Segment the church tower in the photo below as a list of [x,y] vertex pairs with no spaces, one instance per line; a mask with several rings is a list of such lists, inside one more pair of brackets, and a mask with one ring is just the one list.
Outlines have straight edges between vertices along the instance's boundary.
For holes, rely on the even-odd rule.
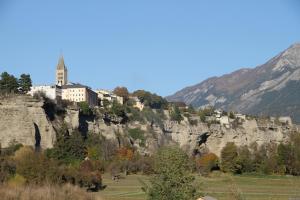
[[67,69],[65,65],[63,56],[62,55],[59,59],[59,60],[56,71],[56,85],[60,86],[65,85],[68,83],[68,76],[67,72],[68,73]]

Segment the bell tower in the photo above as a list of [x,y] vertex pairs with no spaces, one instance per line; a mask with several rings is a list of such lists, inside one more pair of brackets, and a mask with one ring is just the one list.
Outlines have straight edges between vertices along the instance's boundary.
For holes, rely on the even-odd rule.
[[60,86],[65,85],[68,83],[68,76],[67,72],[68,73],[67,69],[65,65],[63,56],[62,55],[59,59],[59,60],[56,71],[56,85]]

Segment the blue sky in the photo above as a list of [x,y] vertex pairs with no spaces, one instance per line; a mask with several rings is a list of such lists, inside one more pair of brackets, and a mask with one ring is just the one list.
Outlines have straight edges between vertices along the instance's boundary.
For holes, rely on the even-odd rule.
[[109,0],[105,1],[97,0],[78,1],[72,0],[0,0],[0,72],[5,71],[18,75],[23,72],[30,73],[35,84],[44,84],[53,83],[55,78],[54,72],[60,54],[63,53],[69,72],[69,79],[74,82],[79,82],[95,88],[103,88],[112,89],[117,86],[126,86],[132,91],[138,89],[146,89],[164,96],[169,95],[184,87],[198,83],[212,76],[217,76],[231,72],[242,67],[254,67],[261,64],[296,42],[300,42],[300,3],[296,0],[250,0],[246,1],[234,0],[150,0]]

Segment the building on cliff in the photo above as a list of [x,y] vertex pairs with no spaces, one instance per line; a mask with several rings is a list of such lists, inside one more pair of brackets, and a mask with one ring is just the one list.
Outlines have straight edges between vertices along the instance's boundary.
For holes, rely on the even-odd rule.
[[43,85],[39,86],[32,86],[29,92],[27,93],[30,94],[32,96],[33,96],[37,93],[44,93],[46,97],[55,101],[58,101],[62,99],[62,90],[60,86],[54,85]]
[[66,85],[63,85],[62,88],[62,98],[63,100],[67,100],[73,102],[86,102],[91,106],[93,107],[98,105],[98,97],[97,93],[96,93],[87,86],[79,84],[70,83]]
[[103,101],[106,100],[109,102],[113,102],[116,101],[121,104],[123,105],[124,103],[124,98],[116,95],[112,92],[107,90],[99,89],[100,90],[95,90],[96,94],[97,92],[98,98],[101,102],[101,106],[103,106]]

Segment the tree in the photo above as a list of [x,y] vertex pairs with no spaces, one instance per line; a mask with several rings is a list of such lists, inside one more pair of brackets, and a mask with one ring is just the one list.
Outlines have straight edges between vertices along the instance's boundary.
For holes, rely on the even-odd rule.
[[254,169],[253,161],[251,152],[247,146],[241,146],[238,150],[238,155],[237,162],[241,167],[241,172],[252,172]]
[[196,166],[201,174],[206,175],[210,172],[215,168],[217,168],[218,164],[218,158],[215,154],[211,153],[209,153],[202,156],[198,159],[196,161]]
[[29,91],[30,91],[31,85],[32,87],[32,82],[31,78],[29,74],[22,74],[20,77],[19,81],[19,85],[21,92],[26,93]]
[[233,112],[230,112],[229,115],[230,120],[231,119],[235,119],[235,116]]
[[129,93],[127,88],[125,87],[116,87],[113,92],[115,94],[118,96],[123,97],[124,101],[126,102],[129,98]]
[[154,160],[154,171],[155,175],[150,179],[151,186],[147,189],[148,200],[188,200],[195,199],[197,194],[195,185],[193,184],[194,178],[191,174],[189,168],[190,168],[188,156],[177,146],[172,146],[170,147],[165,147],[159,150]]
[[112,114],[116,114],[115,115],[120,117],[125,118],[126,116],[125,106],[121,104],[116,101],[115,100],[112,104],[111,109]]
[[70,135],[59,135],[53,149],[49,149],[47,153],[48,157],[57,159],[62,161],[66,163],[72,163],[83,160],[87,155],[87,150],[83,137],[80,132],[75,131]]
[[0,92],[3,93],[7,94],[10,93],[16,93],[18,91],[18,87],[19,87],[17,79],[12,75],[8,74],[7,72],[3,72],[1,75],[0,84]]
[[176,121],[180,123],[183,119],[182,115],[181,114],[180,110],[177,106],[173,106],[173,107],[170,113],[170,117],[172,121]]
[[227,172],[236,173],[240,172],[241,168],[237,161],[238,157],[238,150],[236,145],[232,142],[228,142],[221,152],[221,167],[222,171]]
[[86,102],[79,102],[78,105],[80,109],[80,112],[85,115],[88,116],[92,114],[92,110],[90,108],[88,103]]
[[143,90],[138,90],[134,92],[133,91],[133,96],[137,97],[144,105],[149,107],[153,109],[163,109],[167,108],[168,103],[165,99],[160,96],[156,94],[153,94],[147,91]]

